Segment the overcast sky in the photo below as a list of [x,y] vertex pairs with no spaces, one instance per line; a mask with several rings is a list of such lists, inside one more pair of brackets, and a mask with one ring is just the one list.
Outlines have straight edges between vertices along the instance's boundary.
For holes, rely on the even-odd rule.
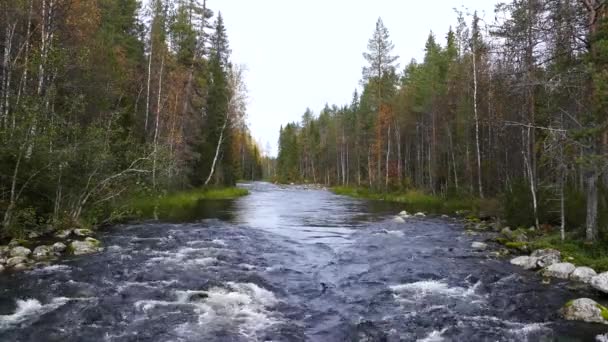
[[450,26],[455,26],[456,18],[454,8],[476,10],[489,21],[493,19],[496,0],[437,0],[431,1],[381,0],[220,0],[208,0],[208,6],[215,11],[221,11],[225,21],[231,46],[233,62],[247,66],[246,79],[249,92],[248,120],[254,138],[261,142],[263,149],[269,142],[272,155],[276,155],[279,127],[291,121],[299,121],[306,108],[310,107],[317,115],[325,103],[341,105],[350,102],[354,89],[359,86],[362,68],[365,64],[362,54],[366,49],[368,39],[372,36],[377,18],[381,17],[389,30],[401,68],[413,58],[420,60],[424,54],[424,45],[430,31],[434,32],[439,42],[444,43],[446,34]]

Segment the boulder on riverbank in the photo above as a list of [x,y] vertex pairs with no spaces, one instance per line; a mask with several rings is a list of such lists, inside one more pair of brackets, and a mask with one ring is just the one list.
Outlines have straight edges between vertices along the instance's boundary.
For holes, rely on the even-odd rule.
[[10,251],[10,256],[13,257],[23,257],[27,258],[32,252],[31,250],[25,247],[19,246],[15,246],[17,247],[13,247]]
[[538,267],[542,268],[550,266],[555,263],[559,263],[561,259],[561,252],[557,250],[553,249],[542,249],[540,250],[536,250],[532,252],[530,256],[537,259],[536,263]]
[[36,247],[33,252],[32,257],[37,260],[46,259],[54,256],[54,252],[52,247],[50,246],[43,245]]
[[529,256],[522,256],[514,258],[509,262],[514,265],[519,266],[527,270],[533,270],[537,268],[537,264],[536,263],[537,259]]
[[604,272],[594,277],[592,277],[589,283],[595,289],[604,293],[608,293],[608,272]]
[[64,243],[60,242],[56,242],[51,246],[54,252],[57,253],[63,253],[67,248],[67,247]]
[[567,263],[556,263],[551,265],[543,270],[543,276],[550,277],[562,279],[569,279],[570,275],[573,273],[576,268],[573,264],[565,262]]
[[28,259],[25,257],[20,256],[16,256],[16,257],[9,258],[6,263],[7,266],[10,267],[15,267],[16,265],[23,264],[27,263]]
[[571,280],[578,281],[584,283],[589,283],[593,277],[597,276],[597,275],[596,271],[589,267],[583,267],[578,267],[571,273],[570,278]]
[[74,255],[82,255],[95,253],[99,251],[100,242],[93,238],[88,237],[83,241],[72,241],[70,244],[70,249]]
[[562,308],[561,313],[566,320],[581,321],[591,323],[597,323],[608,324],[608,309],[599,304],[593,300],[588,298],[581,298],[569,302]]

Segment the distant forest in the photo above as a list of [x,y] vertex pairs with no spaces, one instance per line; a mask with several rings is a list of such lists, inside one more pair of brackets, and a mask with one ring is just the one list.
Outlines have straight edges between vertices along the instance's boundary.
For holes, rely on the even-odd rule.
[[498,5],[492,22],[483,21],[476,13],[454,13],[458,23],[441,39],[431,33],[425,45],[425,55],[422,61],[413,60],[402,68],[398,64],[389,32],[379,18],[364,56],[368,63],[362,70],[362,92],[354,91],[351,104],[326,106],[317,114],[307,108],[300,121],[281,127],[276,177],[283,182],[298,181],[367,188],[380,193],[415,189],[446,198],[474,196],[478,198],[500,198],[506,215],[519,216],[519,223],[538,226],[546,222],[579,228],[588,241],[597,240],[600,229],[608,224],[608,3],[598,0],[514,0]]
[[207,8],[206,1],[184,0],[154,0],[144,3],[137,0],[0,0],[0,150],[0,215],[1,237],[18,236],[25,230],[37,227],[68,225],[81,221],[96,224],[108,221],[125,214],[127,199],[137,196],[153,196],[170,191],[209,186],[234,185],[237,179],[256,179],[261,177],[262,159],[259,148],[249,133],[245,120],[246,90],[242,68],[231,63],[229,43],[222,15]]

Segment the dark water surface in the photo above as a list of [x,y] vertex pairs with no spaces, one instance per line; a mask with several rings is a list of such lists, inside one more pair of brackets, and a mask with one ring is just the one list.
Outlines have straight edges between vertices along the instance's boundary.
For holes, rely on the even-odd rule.
[[565,322],[558,317],[557,310],[570,299],[594,294],[572,291],[563,281],[544,286],[537,275],[471,250],[471,240],[455,222],[433,218],[408,219],[405,224],[393,223],[390,216],[403,209],[393,205],[354,200],[318,190],[304,190],[293,187],[283,188],[263,183],[244,184],[251,189],[251,195],[234,201],[214,204],[215,219],[193,219],[207,214],[191,214],[187,223],[147,223],[114,227],[100,236],[106,251],[95,255],[65,259],[56,265],[27,272],[0,276],[0,340],[8,341],[592,341],[608,328],[596,325]]

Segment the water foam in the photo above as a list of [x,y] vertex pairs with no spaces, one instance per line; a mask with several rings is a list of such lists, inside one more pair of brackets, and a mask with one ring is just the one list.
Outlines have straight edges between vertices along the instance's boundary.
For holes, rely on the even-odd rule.
[[74,298],[58,297],[53,299],[48,304],[42,304],[39,300],[31,298],[25,299],[20,299],[16,300],[16,308],[14,313],[7,315],[0,315],[0,329],[6,329],[18,324],[28,321],[33,321],[45,314],[55,310],[73,300],[86,300],[97,299],[95,298]]
[[178,335],[190,336],[194,334],[203,334],[223,330],[233,330],[248,338],[254,338],[258,332],[278,323],[279,319],[271,309],[280,302],[273,293],[252,283],[241,283],[229,282],[223,287],[214,287],[205,291],[188,290],[175,292],[175,301],[149,300],[142,300],[135,303],[135,307],[148,314],[157,307],[176,306],[190,306],[198,316],[198,322],[182,324],[177,330]]
[[445,329],[439,330],[441,331],[435,330],[430,333],[425,337],[416,341],[420,342],[439,342],[444,341],[444,339],[442,335],[447,331],[447,328],[443,328]]
[[472,286],[467,288],[461,287],[450,287],[445,282],[432,280],[425,280],[412,283],[394,285],[389,287],[391,290],[400,296],[405,294],[413,296],[413,299],[419,300],[432,295],[438,295],[452,297],[469,297],[475,295],[476,290],[482,284],[479,282]]

